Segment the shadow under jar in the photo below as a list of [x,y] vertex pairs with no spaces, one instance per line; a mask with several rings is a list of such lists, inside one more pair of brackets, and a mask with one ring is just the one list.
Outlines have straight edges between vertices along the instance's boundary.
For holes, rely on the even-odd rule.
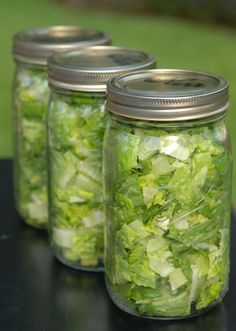
[[106,84],[109,79],[120,74],[144,68],[154,68],[155,60],[151,55],[135,50],[118,47],[99,46],[97,47],[90,47],[85,50],[58,54],[50,58],[48,67],[49,77],[49,83],[52,89],[52,94],[50,100],[48,116],[48,145],[49,167],[49,196],[50,238],[54,254],[61,262],[74,268],[92,271],[103,271],[104,239],[104,223],[102,179],[102,145],[105,127],[105,116]]
[[16,34],[13,41],[13,55],[16,61],[16,68],[13,93],[13,101],[14,113],[13,117],[14,135],[14,184],[16,208],[24,221],[28,224],[37,228],[43,228],[47,227],[48,219],[47,186],[46,134],[46,112],[49,99],[49,89],[47,81],[47,60],[49,56],[56,52],[81,48],[91,45],[105,45],[109,44],[111,40],[110,36],[106,33],[90,29],[85,29],[74,26],[55,26],[46,28],[23,31]]
[[163,70],[159,69],[124,75],[110,81],[108,85],[107,108],[109,115],[104,141],[104,175],[105,223],[105,264],[106,284],[111,298],[118,307],[131,314],[148,318],[167,319],[186,318],[200,314],[210,309],[222,300],[228,288],[230,224],[231,171],[231,156],[229,139],[225,122],[225,117],[229,103],[228,96],[228,84],[223,78],[205,73],[182,70]]

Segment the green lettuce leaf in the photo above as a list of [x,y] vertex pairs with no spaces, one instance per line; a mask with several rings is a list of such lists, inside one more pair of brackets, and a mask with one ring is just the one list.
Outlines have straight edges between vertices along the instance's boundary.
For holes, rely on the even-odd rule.
[[[95,97],[90,93],[80,94],[76,93],[66,96],[62,96],[54,95],[50,103],[49,118],[49,138],[50,152],[49,156],[50,172],[50,216],[52,224],[52,231],[53,245],[65,262],[76,267],[81,267],[87,269],[102,267],[103,263],[103,224],[104,220],[102,190],[102,142],[104,134],[105,123],[104,102],[104,96],[99,97]],[[56,235],[59,233],[65,233],[65,237]]]
[[231,157],[224,147],[226,136],[223,120],[208,125],[179,127],[175,126],[158,128],[158,124],[142,122],[124,124],[119,118],[111,117],[106,135],[104,166],[105,170],[111,165],[112,171],[105,171],[104,190],[106,195],[107,225],[107,236],[112,238],[106,248],[106,255],[111,263],[106,266],[106,273],[118,300],[131,311],[149,316],[166,317],[182,317],[191,315],[217,301],[227,287],[229,268],[229,251],[230,171]]
[[15,113],[14,118],[15,131],[14,136],[15,153],[14,168],[14,181],[16,201],[18,211],[24,220],[29,224],[36,227],[46,227],[48,222],[47,182],[47,168],[46,145],[46,112],[49,95],[49,90],[47,82],[45,69],[31,69],[24,67],[19,69],[16,78],[16,86],[14,94],[14,109]]

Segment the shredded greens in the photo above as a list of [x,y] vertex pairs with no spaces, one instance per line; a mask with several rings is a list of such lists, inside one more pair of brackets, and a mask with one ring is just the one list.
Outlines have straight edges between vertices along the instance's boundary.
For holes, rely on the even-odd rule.
[[103,210],[102,185],[102,144],[104,132],[104,109],[105,95],[100,93],[96,95],[89,93],[78,93],[67,95],[61,95],[54,93],[50,104],[49,117],[49,141],[50,149],[49,153],[50,173],[50,215],[52,230],[52,241],[58,257],[66,263],[79,268],[99,268],[103,266],[103,223],[104,219]]
[[109,127],[105,135],[104,156],[106,220],[105,247],[105,265],[108,286],[115,301],[121,306],[143,315],[165,317],[182,317],[194,314],[221,299],[227,287],[229,268],[229,231],[231,159],[225,145],[227,141],[225,126],[223,120],[208,124],[196,124],[191,126],[161,127],[157,124],[140,122],[139,124],[123,123],[110,114]]
[[49,90],[46,78],[46,72],[44,68],[39,68],[35,69],[22,66],[17,72],[16,77],[16,86],[14,94],[14,109],[15,107],[14,117],[15,163],[14,167],[15,171],[15,192],[17,208],[20,214],[27,223],[36,227],[45,227],[48,221],[47,202],[47,173],[46,150],[46,124],[45,120],[46,114],[46,110],[49,97]]

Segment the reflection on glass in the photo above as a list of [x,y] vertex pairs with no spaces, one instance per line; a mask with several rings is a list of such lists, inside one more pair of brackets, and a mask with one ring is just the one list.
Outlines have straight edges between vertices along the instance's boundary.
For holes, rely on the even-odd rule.
[[63,267],[62,265],[55,261],[52,266],[53,268],[53,277],[52,292],[54,296],[51,304],[53,308],[53,313],[57,314],[58,318],[61,323],[67,323],[68,331],[80,330],[85,331],[89,330],[104,331],[110,331],[108,323],[108,315],[109,311],[108,306],[110,302],[106,292],[103,278],[103,274],[93,274],[86,272],[82,272]]
[[51,317],[49,313],[51,280],[50,277],[50,271],[53,258],[50,249],[46,231],[37,231],[30,227],[22,224],[19,230],[19,252],[15,253],[19,255],[20,265],[19,263],[20,268],[18,272],[19,284],[20,282],[24,295],[25,315],[22,316],[29,325],[31,330],[50,330],[50,321]]
[[21,318],[26,318],[31,330],[93,331],[195,331],[225,331],[227,323],[226,311],[223,303],[210,312],[196,318],[177,321],[158,321],[146,320],[129,315],[120,310],[112,303],[107,294],[105,287],[102,273],[94,274],[86,272],[81,272],[67,268],[62,265],[53,258],[49,245],[46,232],[38,231],[22,225],[20,230],[19,253],[19,267],[18,281],[22,287],[25,316]]
[[109,330],[116,331],[126,331],[130,330],[141,331],[145,330],[146,331],[207,331],[226,331],[226,311],[222,302],[221,304],[211,311],[205,314],[198,317],[182,320],[159,321],[145,319],[129,315],[120,310],[113,304],[111,304],[110,309],[110,326]]

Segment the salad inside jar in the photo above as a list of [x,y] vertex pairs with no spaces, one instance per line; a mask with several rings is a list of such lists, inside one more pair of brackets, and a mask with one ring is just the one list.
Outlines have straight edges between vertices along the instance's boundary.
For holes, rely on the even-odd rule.
[[104,220],[102,190],[102,144],[104,132],[104,124],[105,120],[104,105],[105,95],[100,93],[99,96],[88,93],[75,93],[71,92],[71,95],[65,95],[53,94],[50,106],[49,119],[50,173],[50,215],[52,228],[51,231],[52,243],[56,256],[65,263],[77,268],[98,270],[103,268],[103,251],[104,247],[103,240],[103,224]]
[[46,147],[46,111],[49,98],[49,90],[46,78],[46,73],[44,68],[38,68],[21,66],[18,70],[16,76],[16,85],[14,94],[15,122],[14,132],[15,148],[15,158],[14,162],[15,172],[15,183],[17,208],[21,216],[27,223],[36,227],[46,227],[48,221],[47,198],[47,170]]
[[110,114],[109,128],[106,134],[104,151],[106,220],[105,253],[105,266],[108,290],[115,303],[121,308],[136,315],[143,315],[148,317],[179,318],[194,315],[221,300],[227,289],[229,269],[229,215],[231,160],[227,147],[227,136],[224,120],[219,120],[209,124],[161,126],[156,124],[139,121],[139,125]]

